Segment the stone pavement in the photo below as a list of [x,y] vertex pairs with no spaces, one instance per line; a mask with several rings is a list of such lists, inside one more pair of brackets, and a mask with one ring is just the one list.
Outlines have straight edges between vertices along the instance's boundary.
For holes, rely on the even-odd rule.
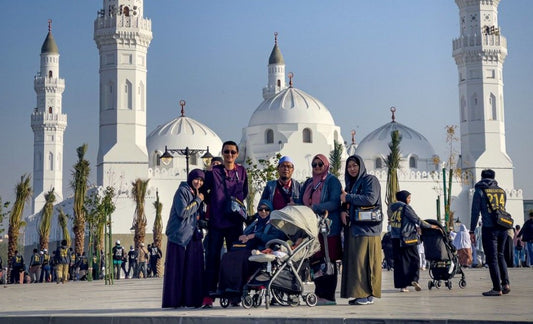
[[383,271],[382,299],[377,299],[374,305],[362,306],[353,306],[348,304],[348,300],[337,298],[337,306],[323,306],[309,307],[304,304],[296,307],[273,306],[267,311],[263,305],[258,308],[246,309],[239,307],[220,308],[217,300],[213,309],[161,309],[162,279],[150,278],[145,280],[133,279],[115,281],[114,285],[106,286],[103,281],[83,282],[70,282],[58,285],[54,283],[22,285],[9,285],[4,288],[0,287],[0,324],[11,323],[37,324],[44,323],[73,323],[77,324],[94,323],[161,323],[217,323],[357,323],[484,323],[533,322],[533,268],[510,269],[511,286],[512,290],[509,295],[498,297],[482,297],[481,292],[491,288],[488,269],[466,269],[467,288],[463,289],[458,288],[459,275],[453,278],[453,288],[427,289],[428,271],[422,271],[420,283],[424,289],[420,292],[401,293],[393,287],[392,272]]

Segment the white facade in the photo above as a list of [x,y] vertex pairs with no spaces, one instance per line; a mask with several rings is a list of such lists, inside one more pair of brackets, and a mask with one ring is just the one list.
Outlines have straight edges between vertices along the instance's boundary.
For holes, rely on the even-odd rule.
[[146,146],[146,90],[147,50],[152,38],[151,21],[143,17],[143,0],[103,0],[103,8],[99,12],[94,24],[94,38],[100,54],[100,113],[99,144],[97,160],[97,184],[104,187],[109,185],[120,188],[127,187],[138,177],[147,178],[148,156]]
[[[507,210],[514,215],[523,215],[523,202],[522,191],[514,189],[514,173],[512,160],[506,152],[503,83],[503,64],[507,54],[507,39],[501,35],[498,23],[498,10],[499,0],[455,0],[459,8],[460,28],[460,37],[453,41],[453,56],[458,67],[460,127],[461,137],[461,168],[469,175],[471,189],[480,178],[481,170],[489,168],[496,172],[496,179],[501,187],[507,191]],[[472,202],[473,189],[461,200]]]
[[37,95],[37,104],[31,116],[31,125],[34,135],[33,187],[33,213],[39,212],[45,204],[44,195],[53,188],[57,201],[61,201],[63,197],[63,142],[64,132],[67,126],[67,115],[62,113],[62,94],[65,88],[65,80],[59,77],[59,52],[49,24],[49,31],[41,49],[40,72],[34,79],[34,89]]

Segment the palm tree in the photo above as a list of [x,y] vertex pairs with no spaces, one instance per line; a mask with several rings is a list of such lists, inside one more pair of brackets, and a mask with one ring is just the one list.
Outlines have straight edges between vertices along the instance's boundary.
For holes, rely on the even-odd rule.
[[22,219],[24,208],[26,203],[30,198],[32,193],[32,189],[30,185],[31,176],[26,174],[21,177],[20,181],[16,187],[16,197],[14,205],[13,203],[13,208],[10,213],[9,221],[8,236],[8,258],[9,268],[11,268],[12,259],[17,249],[18,243],[18,238],[20,233],[20,229],[26,225],[26,224]]
[[53,213],[53,205],[56,199],[54,192],[54,187],[49,192],[44,195],[45,199],[45,204],[43,207],[41,214],[41,222],[39,227],[40,245],[40,250],[48,249],[51,224]]
[[[158,192],[156,192],[156,200],[153,204],[156,212],[155,217],[153,229],[153,235],[154,243],[161,251],[162,247],[162,237],[163,239],[162,230],[163,227],[162,222],[162,217],[161,213],[162,209],[162,204],[159,200]],[[162,264],[162,259],[157,259],[157,273],[159,274],[163,273]]]
[[4,231],[4,228],[1,227],[1,224],[3,224],[4,217],[8,214],[9,214],[9,211],[7,211],[8,206],[9,208],[10,203],[9,201],[5,202],[2,199],[2,197],[0,197],[0,233],[1,235]]
[[132,192],[133,198],[136,204],[136,207],[132,226],[135,230],[134,239],[134,243],[136,248],[140,248],[140,243],[144,243],[147,221],[144,208],[146,192],[149,179],[145,180],[138,178],[132,184],[133,187]]
[[402,138],[398,130],[391,131],[391,142],[389,143],[389,147],[391,151],[387,158],[386,164],[388,169],[387,180],[387,184],[386,197],[385,201],[388,207],[396,201],[395,193],[399,191],[399,186],[397,172],[400,162],[400,148],[399,146]]
[[84,157],[88,148],[87,144],[84,144],[77,148],[78,161],[74,166],[72,186],[74,190],[74,205],[73,209],[74,213],[74,223],[73,230],[75,237],[75,252],[80,254],[84,251],[85,228],[85,214],[84,203],[87,190],[87,182],[90,170],[89,163]]
[[334,144],[334,148],[335,149],[330,152],[330,172],[337,177],[339,178],[342,165],[343,144],[338,142],[335,139]]
[[71,240],[70,233],[67,226],[68,224],[68,215],[64,213],[63,209],[60,206],[58,209],[57,207],[58,215],[58,222],[62,230],[63,238],[63,239],[67,241],[67,246],[71,246]]

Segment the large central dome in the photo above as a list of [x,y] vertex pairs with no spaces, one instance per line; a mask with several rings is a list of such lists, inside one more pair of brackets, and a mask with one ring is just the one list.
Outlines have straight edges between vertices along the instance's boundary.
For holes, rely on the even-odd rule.
[[262,102],[254,112],[250,119],[248,126],[254,126],[267,124],[294,123],[306,123],[334,125],[334,121],[329,111],[322,102],[303,91],[292,87],[289,87],[268,98]]

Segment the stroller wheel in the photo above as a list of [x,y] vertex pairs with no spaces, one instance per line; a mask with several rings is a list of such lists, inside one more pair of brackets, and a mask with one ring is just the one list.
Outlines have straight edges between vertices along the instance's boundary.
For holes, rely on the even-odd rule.
[[428,281],[428,288],[430,291],[433,287],[434,286],[433,281],[429,280],[431,281]]
[[262,304],[262,296],[260,294],[256,294],[252,297],[253,301],[253,307],[257,308],[258,307]]
[[459,287],[463,289],[467,286],[467,284],[465,280],[463,279],[462,278],[459,282]]
[[241,303],[244,308],[247,309],[251,308],[254,304],[254,302],[252,296],[248,295],[242,297]]
[[446,281],[446,285],[449,290],[451,290],[453,285],[452,282],[453,281]]
[[442,282],[439,280],[435,282],[435,287],[438,289],[440,289],[442,285]]
[[224,308],[227,308],[229,306],[230,302],[229,298],[225,297],[220,297],[220,306]]
[[317,296],[313,293],[309,293],[311,294],[306,295],[305,300],[306,304],[311,307],[316,306],[318,301],[318,300]]

